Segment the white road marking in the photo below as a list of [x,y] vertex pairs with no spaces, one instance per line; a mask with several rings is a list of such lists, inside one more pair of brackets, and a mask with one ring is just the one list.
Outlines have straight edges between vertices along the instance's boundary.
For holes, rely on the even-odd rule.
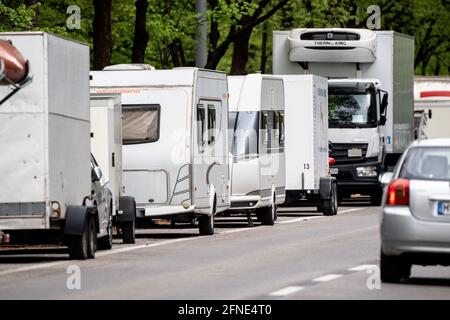
[[325,282],[334,280],[343,276],[342,274],[330,274],[323,276],[313,279],[314,282]]
[[300,291],[304,289],[304,287],[298,286],[289,286],[273,292],[268,295],[276,297],[281,297],[289,295],[296,292]]
[[30,271],[38,269],[46,268],[56,266],[62,264],[67,263],[67,261],[56,261],[58,262],[45,263],[37,264],[29,266],[23,267],[21,267],[14,269],[0,271],[0,276],[17,273],[22,272]]
[[233,229],[217,233],[220,234],[228,234],[241,232],[251,230],[258,229],[254,227],[251,227],[247,228],[243,228]]
[[348,209],[340,211],[338,211],[338,214],[343,214],[353,212],[360,211],[368,209],[367,207],[362,207],[360,208],[356,208]]
[[361,266],[352,267],[354,268],[349,268],[348,271],[354,271],[358,272],[359,271],[363,271],[371,269],[377,266],[375,265],[359,265]]
[[277,222],[277,224],[286,224],[298,222],[302,221],[306,221],[319,218],[323,218],[323,216],[309,216],[307,217],[301,217],[289,220],[288,220]]

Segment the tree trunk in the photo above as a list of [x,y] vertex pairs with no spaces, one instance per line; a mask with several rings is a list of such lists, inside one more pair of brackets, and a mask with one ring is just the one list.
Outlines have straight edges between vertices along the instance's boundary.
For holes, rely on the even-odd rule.
[[268,29],[267,24],[266,22],[263,26],[262,36],[261,45],[261,60],[260,69],[261,73],[265,74],[266,73],[267,57],[267,47]]
[[246,30],[238,35],[235,40],[234,43],[231,71],[229,72],[233,75],[243,75],[247,73],[246,68],[248,60],[249,48],[249,43],[250,37],[252,33],[253,28]]
[[148,0],[138,0],[135,2],[136,10],[135,26],[134,35],[133,45],[132,52],[132,63],[144,63],[145,59],[145,53],[149,39],[149,35],[146,26],[148,4]]
[[111,15],[112,4],[112,0],[93,0],[94,9],[93,28],[93,58],[94,70],[102,70],[106,66],[111,65],[112,47]]

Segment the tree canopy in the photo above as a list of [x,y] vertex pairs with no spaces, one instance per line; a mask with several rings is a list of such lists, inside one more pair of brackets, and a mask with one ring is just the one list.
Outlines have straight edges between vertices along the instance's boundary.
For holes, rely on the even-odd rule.
[[[381,29],[397,31],[415,36],[415,69],[417,75],[448,75],[450,71],[450,51],[448,37],[450,30],[450,0],[376,0],[328,0],[207,0],[208,52],[206,67],[224,70],[233,74],[239,74],[258,71],[271,72],[271,56],[272,30],[287,30],[300,27],[350,27],[365,28],[367,19],[372,15],[366,9],[373,4],[378,5],[381,10]],[[195,58],[197,27],[201,22],[195,10],[195,0],[36,0],[0,0],[0,31],[15,31],[38,30],[51,32],[88,43],[92,49],[92,67],[98,69],[109,64],[137,62],[151,64],[158,68],[195,65]],[[78,12],[69,10],[75,4],[79,9],[79,28],[68,28],[67,19]]]

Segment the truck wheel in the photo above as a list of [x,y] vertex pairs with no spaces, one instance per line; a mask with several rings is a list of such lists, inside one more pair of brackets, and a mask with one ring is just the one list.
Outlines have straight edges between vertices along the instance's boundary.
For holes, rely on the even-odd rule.
[[404,261],[401,257],[395,256],[387,256],[381,252],[380,259],[380,276],[382,282],[391,283],[395,283],[399,282],[403,278],[409,278],[411,271],[411,264]]
[[199,231],[200,235],[213,235],[214,233],[214,216],[212,215],[204,215],[199,217]]
[[256,213],[262,225],[274,225],[275,217],[276,206],[274,205],[270,205],[272,206],[257,209]]
[[381,188],[377,188],[370,196],[370,202],[372,206],[380,206],[382,201],[383,193],[383,189]]
[[93,217],[89,217],[88,220],[88,246],[87,257],[92,259],[95,258],[95,253],[97,249],[97,232],[95,224],[95,221]]
[[322,200],[322,204],[318,207],[321,208],[324,215],[327,216],[332,216],[337,214],[338,210],[338,202],[337,187],[336,183],[332,183],[332,187],[330,199],[324,200]]
[[88,245],[89,240],[88,229],[88,224],[86,221],[84,224],[83,230],[83,234],[79,236],[72,235],[68,236],[67,237],[67,245],[69,249],[69,255],[70,259],[85,260],[88,258],[89,244]]
[[112,248],[113,242],[112,222],[112,216],[110,213],[109,218],[109,220],[107,230],[107,235],[103,237],[98,240],[98,248],[102,250],[109,250]]
[[126,244],[134,244],[135,242],[135,221],[126,221],[121,223],[122,233],[123,243]]

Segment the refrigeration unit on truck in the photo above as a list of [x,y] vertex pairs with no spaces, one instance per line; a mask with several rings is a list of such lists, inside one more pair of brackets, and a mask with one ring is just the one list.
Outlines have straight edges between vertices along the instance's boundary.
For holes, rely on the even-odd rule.
[[414,108],[417,113],[418,114],[426,117],[426,127],[417,129],[423,129],[425,136],[429,138],[450,138],[450,127],[448,124],[448,119],[450,119],[450,77],[415,77],[414,82]]
[[336,179],[329,174],[328,134],[328,82],[326,78],[314,75],[284,75],[285,113],[285,133],[286,179],[286,199],[285,206],[317,206],[318,210],[326,215],[336,215],[338,210],[338,200]]
[[3,155],[0,159],[0,181],[2,188],[0,195],[0,229],[11,244],[20,243],[32,244],[37,243],[51,243],[68,245],[70,257],[79,259],[94,258],[98,239],[108,236],[107,228],[108,222],[106,210],[102,211],[87,202],[93,197],[91,185],[96,183],[99,172],[91,162],[90,147],[89,78],[89,46],[42,32],[24,32],[22,33],[1,33],[0,38],[9,41],[27,59],[28,85],[18,91],[12,80],[17,64],[22,59],[15,59],[14,51],[3,42],[0,46],[0,58],[3,71],[2,84],[11,84],[0,86],[0,97],[10,97],[0,105],[0,146]]
[[91,109],[91,151],[95,157],[112,192],[112,198],[109,207],[111,219],[108,230],[110,235],[107,247],[111,247],[112,243],[113,229],[120,229],[122,237],[124,243],[135,243],[135,228],[136,204],[133,197],[123,195],[122,180],[122,107],[120,95],[91,95],[90,103]]
[[248,214],[254,212],[262,224],[273,225],[276,218],[277,205],[282,204],[285,199],[285,136],[284,129],[285,114],[283,78],[270,75],[251,74],[244,76],[228,76],[228,82],[230,98],[229,102],[230,108],[229,119],[231,134],[231,146],[232,160],[230,160],[231,172],[231,212]]
[[413,138],[413,85],[414,63],[414,37],[390,31],[374,31],[362,29],[295,29],[291,31],[275,31],[273,39],[273,74],[316,74],[329,79],[329,137],[332,143],[331,156],[337,161],[330,170],[337,179],[340,199],[355,193],[370,195],[372,204],[380,204],[382,195],[382,187],[378,180],[380,174],[386,169],[392,168]]
[[229,208],[229,181],[227,133],[228,119],[228,93],[226,75],[222,72],[191,68],[176,68],[172,70],[152,70],[134,65],[107,66],[104,71],[91,72],[91,92],[100,94],[121,93],[122,97],[123,129],[123,195],[136,198],[137,218],[168,217],[177,221],[198,220],[200,234],[209,235],[214,233],[214,215]]

